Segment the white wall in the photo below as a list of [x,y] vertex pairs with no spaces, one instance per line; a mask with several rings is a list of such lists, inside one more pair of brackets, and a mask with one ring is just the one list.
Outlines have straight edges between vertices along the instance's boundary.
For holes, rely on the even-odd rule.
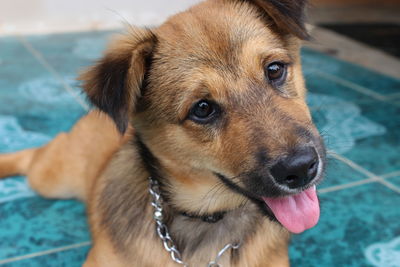
[[124,19],[135,25],[156,25],[164,21],[167,17],[192,5],[201,0],[147,0],[143,1],[139,0],[0,0],[0,34],[17,34],[50,32],[71,31],[76,31],[100,29],[121,28]]

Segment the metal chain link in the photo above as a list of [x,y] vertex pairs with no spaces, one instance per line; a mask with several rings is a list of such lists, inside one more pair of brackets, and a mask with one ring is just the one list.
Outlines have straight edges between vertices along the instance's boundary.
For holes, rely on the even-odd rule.
[[[152,196],[152,200],[151,204],[155,210],[153,215],[156,223],[156,230],[157,234],[162,241],[164,246],[165,250],[170,253],[171,259],[175,262],[185,267],[189,266],[182,260],[182,256],[176,247],[170,235],[167,227],[164,221],[163,214],[163,210],[162,206],[163,202],[161,195],[158,181],[149,176],[149,192]],[[218,253],[214,261],[209,262],[206,267],[222,267],[218,262],[224,253],[229,249],[237,249],[241,246],[238,242],[237,244],[228,244],[222,249]]]
[[165,250],[170,253],[172,260],[181,265],[187,267],[188,265],[183,262],[180,252],[177,249],[170,235],[167,227],[163,221],[163,216],[162,199],[160,193],[159,185],[157,180],[155,180],[150,177],[150,184],[149,191],[152,196],[152,200],[151,204],[154,208],[154,218],[156,222],[156,230],[158,235],[162,241],[164,246]]
[[207,266],[208,267],[217,267],[221,266],[218,262],[219,260],[225,252],[229,249],[237,249],[241,246],[240,245],[239,243],[235,244],[227,244],[223,249],[219,251],[214,261],[209,262]]

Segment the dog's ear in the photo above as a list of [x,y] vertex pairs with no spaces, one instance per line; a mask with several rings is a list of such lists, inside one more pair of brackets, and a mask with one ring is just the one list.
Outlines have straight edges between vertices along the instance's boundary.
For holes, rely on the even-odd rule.
[[305,12],[307,4],[307,0],[247,0],[259,7],[271,17],[278,28],[287,32],[291,33],[295,35],[301,39],[308,39],[309,35],[306,29],[305,22]]
[[92,67],[82,74],[79,79],[83,81],[83,86],[91,102],[101,110],[108,114],[114,121],[119,131],[123,134],[127,127],[129,119],[129,114],[134,111],[137,100],[140,96],[148,61],[152,54],[153,49],[157,40],[155,35],[149,30],[141,29],[136,29],[129,34],[125,35],[114,41],[106,51],[104,56]]

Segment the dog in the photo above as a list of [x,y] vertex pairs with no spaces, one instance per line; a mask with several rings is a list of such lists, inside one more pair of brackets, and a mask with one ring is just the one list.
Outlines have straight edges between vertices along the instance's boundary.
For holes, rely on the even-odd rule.
[[86,203],[93,243],[84,267],[149,266],[289,266],[288,245],[290,233],[299,233],[315,225],[319,217],[319,207],[316,186],[323,176],[326,154],[323,142],[313,122],[305,100],[306,91],[302,73],[299,51],[302,40],[308,38],[304,20],[305,0],[207,0],[181,13],[176,14],[159,27],[151,29],[135,28],[113,42],[99,61],[80,76],[89,99],[97,108],[81,119],[69,133],[62,133],[45,146],[0,156],[0,173],[2,177],[18,174],[26,175],[31,187],[46,198],[77,198]]

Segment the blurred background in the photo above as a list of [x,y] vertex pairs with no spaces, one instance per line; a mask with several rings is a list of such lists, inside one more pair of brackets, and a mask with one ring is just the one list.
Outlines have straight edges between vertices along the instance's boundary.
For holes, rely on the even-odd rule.
[[[314,120],[328,147],[329,159],[326,180],[318,187],[321,203],[321,218],[318,225],[302,234],[293,236],[290,248],[291,264],[295,267],[324,267],[353,266],[400,267],[400,31],[400,0],[311,0],[308,26],[313,39],[305,43],[301,52],[304,74],[309,92],[307,100]],[[121,31],[126,23],[142,26],[157,26],[169,16],[200,1],[197,0],[68,0],[0,0],[0,154],[45,144],[62,131],[67,131],[91,108],[75,78],[78,73],[99,58],[111,36]],[[23,176],[0,180],[0,265],[10,267],[81,266],[91,245],[84,206],[75,200],[45,200],[31,190]]]
[[[71,1],[55,0],[0,0],[0,34],[30,34],[117,29],[125,22],[140,26],[152,26],[160,24],[169,16],[200,1],[198,0],[171,0],[167,1],[159,0],[142,1],[138,0],[116,0],[112,1],[100,0]],[[387,73],[393,76],[399,76],[399,65],[389,58],[379,52],[376,56],[375,50],[367,59],[360,51],[356,45],[351,46],[347,41],[348,38],[360,43],[377,49],[392,56],[400,58],[400,0],[310,0],[309,24],[321,27],[323,30],[316,29],[314,33],[315,40],[314,47],[339,58],[344,58],[352,62],[363,64],[377,71]],[[377,56],[383,56],[386,61],[386,66],[375,67]],[[339,47],[336,42],[341,42]]]

